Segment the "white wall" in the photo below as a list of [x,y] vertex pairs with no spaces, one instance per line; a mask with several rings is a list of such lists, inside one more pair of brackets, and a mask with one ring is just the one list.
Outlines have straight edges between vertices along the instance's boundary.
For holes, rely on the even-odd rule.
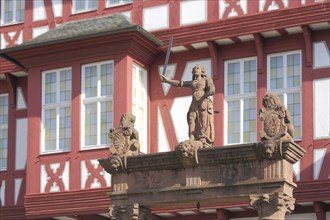
[[330,137],[330,78],[324,78],[326,79],[322,79],[314,80],[314,138]]

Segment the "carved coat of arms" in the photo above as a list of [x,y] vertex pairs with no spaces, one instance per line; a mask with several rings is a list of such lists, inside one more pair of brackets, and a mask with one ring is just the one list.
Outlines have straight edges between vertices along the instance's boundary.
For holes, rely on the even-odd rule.
[[279,98],[275,94],[268,93],[263,99],[263,108],[260,109],[259,114],[262,124],[262,128],[260,131],[261,142],[258,144],[258,148],[260,156],[264,158],[271,159],[278,159],[282,157],[282,141],[293,141],[293,133],[294,131],[293,126],[291,123],[291,116],[287,110],[282,104]]
[[112,143],[108,150],[113,154],[110,158],[111,167],[117,171],[122,168],[125,169],[127,168],[127,156],[132,156],[139,155],[140,151],[139,137],[138,131],[134,128],[135,118],[132,114],[125,113],[121,118],[119,127],[110,129],[108,135],[108,136],[112,141]]
[[277,140],[283,137],[289,139],[293,138],[293,127],[291,123],[291,118],[289,113],[285,107],[282,104],[278,97],[274,94],[268,93],[263,99],[263,105],[264,107],[260,109],[259,114],[262,124],[262,128],[260,132],[261,140]]

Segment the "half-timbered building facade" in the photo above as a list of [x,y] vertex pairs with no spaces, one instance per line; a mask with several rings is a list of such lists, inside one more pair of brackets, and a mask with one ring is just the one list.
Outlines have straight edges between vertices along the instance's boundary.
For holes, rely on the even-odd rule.
[[[295,130],[295,141],[306,150],[305,156],[294,165],[294,177],[298,186],[294,193],[296,200],[295,210],[287,219],[325,220],[330,217],[330,0],[80,0],[0,0],[1,12],[0,49],[0,219],[55,219],[64,220],[85,219],[90,220],[109,219],[107,212],[111,202],[106,193],[111,189],[111,178],[98,163],[97,159],[109,156],[107,133],[109,129],[118,126],[120,117],[124,112],[132,112],[136,117],[136,128],[140,134],[141,152],[147,154],[174,150],[176,144],[188,138],[186,115],[191,99],[190,90],[173,88],[169,85],[161,83],[159,75],[163,71],[165,58],[170,38],[174,39],[165,75],[178,80],[190,80],[192,67],[198,64],[203,65],[215,84],[216,92],[213,98],[215,114],[215,138],[214,147],[258,142],[261,124],[258,118],[258,111],[262,104],[262,98],[268,91],[277,94],[291,113]],[[253,220],[257,218],[257,213],[246,204],[229,203],[204,207],[179,207],[175,209],[153,210],[153,219]]]

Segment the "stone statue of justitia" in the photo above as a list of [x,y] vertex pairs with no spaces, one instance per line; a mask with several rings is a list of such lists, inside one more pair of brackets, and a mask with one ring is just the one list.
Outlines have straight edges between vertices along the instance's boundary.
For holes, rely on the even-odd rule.
[[212,79],[207,76],[206,72],[204,67],[200,65],[196,65],[192,70],[192,81],[184,81],[174,80],[170,79],[163,75],[160,75],[161,81],[180,88],[183,87],[192,88],[192,101],[189,110],[187,114],[187,119],[189,130],[189,140],[193,141],[197,140],[201,141],[205,144],[212,145],[214,141],[214,116],[212,96],[213,96],[215,92],[215,88]]

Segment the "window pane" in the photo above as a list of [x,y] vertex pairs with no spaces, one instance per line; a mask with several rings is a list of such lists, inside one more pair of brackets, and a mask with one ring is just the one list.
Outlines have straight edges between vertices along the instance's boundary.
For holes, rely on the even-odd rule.
[[85,8],[85,0],[74,0],[74,3],[76,4],[73,4],[75,8],[74,9],[75,11],[84,10]]
[[98,1],[96,0],[74,0],[74,4],[73,4],[75,12],[76,11],[83,10],[87,10],[96,9],[98,4]]
[[63,150],[64,149],[70,149],[71,147],[71,107],[62,107],[64,108],[60,108],[60,113],[59,118],[60,122],[59,129],[59,149]]
[[2,95],[4,96],[0,96],[0,126],[7,126],[8,122],[8,95]]
[[24,15],[25,1],[19,0],[17,0],[16,3],[16,20],[17,22],[25,20],[24,19]]
[[244,114],[243,123],[243,142],[252,142],[256,141],[256,99],[254,98],[250,98],[252,99],[248,99],[244,100],[244,111],[243,116]]
[[72,81],[71,70],[60,71],[60,101],[70,101],[71,99],[71,95]]
[[0,129],[0,170],[5,170],[7,167],[7,161],[8,151],[7,153],[8,145],[8,132],[6,128],[4,129]]
[[112,101],[107,101],[109,102],[102,102],[101,105],[101,144],[110,144],[110,138],[108,138],[108,135],[109,129],[113,127],[113,110]]
[[44,121],[45,139],[45,150],[48,151],[52,150],[56,150],[56,115],[57,117],[56,109],[48,109],[50,110],[45,110]]
[[139,68],[138,75],[138,81],[137,79],[138,84],[137,87],[139,91],[138,93],[138,97],[137,97],[140,102],[143,102],[145,99],[144,95],[145,93],[144,88],[145,90],[143,78],[144,73],[141,68],[140,70]]
[[136,87],[137,81],[136,83],[137,79],[136,81],[137,75],[137,69],[134,65],[133,67],[132,78],[132,83],[133,89],[132,87],[133,92],[132,97],[133,95],[133,100],[136,100],[137,96],[137,85]]
[[94,103],[90,104],[85,104],[85,146],[92,145],[97,145],[97,103]]
[[98,0],[87,0],[87,5],[88,3],[87,9],[96,9],[98,5]]
[[116,4],[125,4],[130,3],[134,0],[107,0],[107,5]]
[[44,103],[47,104],[55,103],[57,102],[56,97],[56,93],[57,87],[56,83],[57,79],[57,75],[56,72],[53,72],[45,74],[45,98]]
[[283,88],[283,58],[282,56],[278,56],[276,57],[271,57],[270,60],[271,64],[270,65],[270,90]]
[[96,64],[92,66],[88,66],[84,68],[84,85],[81,86],[85,89],[85,100],[82,100],[84,104],[85,108],[85,118],[83,126],[85,131],[84,140],[84,146],[93,146],[108,145],[111,141],[108,137],[109,129],[113,127],[113,118],[113,104],[112,100],[113,92],[113,63],[108,62],[106,63],[102,63]]
[[256,61],[254,60],[250,60],[252,61],[245,61],[244,64],[244,93],[247,93],[256,92]]
[[300,75],[301,77],[300,68],[300,54],[293,54],[287,56],[287,87],[290,88],[295,87],[299,87],[300,85]]
[[133,65],[133,76],[132,81],[133,89],[132,110],[132,114],[136,117],[135,126],[139,133],[139,140],[141,148],[140,149],[142,152],[147,153],[147,125],[146,120],[147,120],[146,116],[147,112],[147,104],[146,91],[147,87],[146,83],[147,79],[147,71],[142,68],[136,65]]
[[291,93],[287,94],[287,108],[291,115],[291,122],[294,126],[295,131],[294,134],[295,138],[297,138],[301,137],[301,107],[300,96],[300,92],[295,92],[297,93]]
[[238,100],[236,101],[230,101],[226,104],[228,104],[227,114],[228,112],[227,119],[227,142],[228,144],[235,143],[239,143],[240,141],[240,101]]
[[5,0],[4,3],[4,22],[6,23],[15,21],[14,20],[14,1]]
[[229,63],[228,66],[227,84],[227,95],[241,94],[240,93],[240,63],[238,62],[236,63]]
[[85,97],[87,98],[92,97],[96,97],[97,95],[97,66],[92,66],[90,67],[86,67],[85,70]]
[[101,66],[101,96],[112,96],[113,94],[113,65],[111,64],[104,64],[102,65]]

